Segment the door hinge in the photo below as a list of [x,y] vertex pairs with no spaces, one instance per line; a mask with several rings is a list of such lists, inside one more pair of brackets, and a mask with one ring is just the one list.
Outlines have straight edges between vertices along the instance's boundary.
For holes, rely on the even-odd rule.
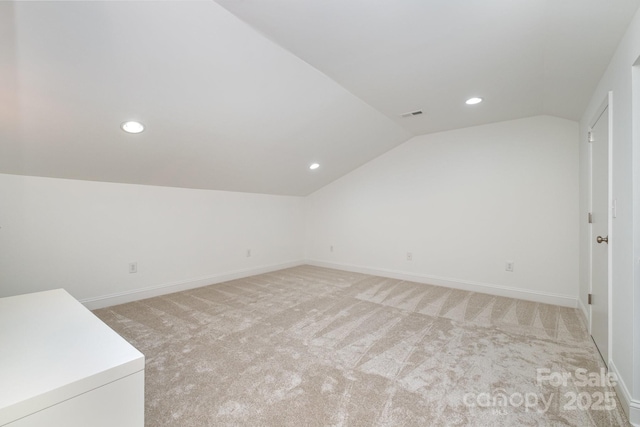
[[593,133],[592,131],[589,131],[587,135],[587,141],[590,143],[594,142]]
[[591,224],[593,223],[593,215],[590,211],[588,214],[588,223]]
[[588,295],[588,305],[591,305],[592,303],[592,295],[590,292]]

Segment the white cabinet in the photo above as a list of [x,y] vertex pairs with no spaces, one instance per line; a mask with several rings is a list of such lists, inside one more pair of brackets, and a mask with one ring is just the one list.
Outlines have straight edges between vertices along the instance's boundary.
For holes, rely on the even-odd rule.
[[142,427],[144,423],[144,356],[65,291],[55,290],[0,299],[0,426],[17,427],[108,427]]

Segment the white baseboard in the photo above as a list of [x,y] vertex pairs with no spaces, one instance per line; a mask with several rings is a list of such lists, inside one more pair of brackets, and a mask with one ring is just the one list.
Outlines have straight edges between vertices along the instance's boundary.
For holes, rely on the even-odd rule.
[[620,375],[613,361],[610,360],[608,366],[610,372],[614,373],[617,378],[617,383],[615,387],[615,391],[630,422],[633,426],[640,427],[640,401],[632,399],[626,384]]
[[317,266],[367,274],[403,280],[429,284],[463,290],[531,301],[575,308],[578,306],[578,298],[572,296],[520,289],[499,285],[475,282],[450,278],[426,275],[410,274],[398,271],[383,269],[376,269],[367,267],[313,260],[306,260],[306,264]]
[[102,308],[134,301],[177,292],[209,285],[247,277],[302,265],[304,261],[296,261],[285,263],[235,271],[211,276],[164,284],[102,296],[80,300],[81,303],[90,310]]
[[582,319],[583,319],[586,330],[590,332],[591,331],[589,317],[589,312],[587,308],[584,304],[581,298],[577,297],[579,311],[582,313]]
[[569,296],[515,288],[498,285],[427,275],[419,275],[384,269],[377,269],[366,267],[312,260],[300,261],[234,271],[211,276],[164,284],[107,295],[80,300],[88,309],[92,310],[167,294],[209,285],[293,267],[305,264],[355,272],[435,285],[464,290],[563,306],[575,308],[579,305],[584,314],[586,309],[579,298]]
[[631,400],[629,404],[628,415],[631,424],[636,427],[640,427],[640,401],[636,400]]

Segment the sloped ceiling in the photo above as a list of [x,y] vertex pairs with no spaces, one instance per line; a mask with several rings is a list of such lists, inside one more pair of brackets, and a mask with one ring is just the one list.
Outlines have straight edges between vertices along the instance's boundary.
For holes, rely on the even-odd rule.
[[[306,195],[418,134],[540,114],[578,119],[640,0],[575,0],[555,1],[511,0],[371,1],[354,0],[223,0],[166,2],[0,2],[0,173],[289,195]],[[145,123],[146,131],[135,136],[122,132],[119,124],[132,118]],[[463,104],[470,95],[484,96],[486,102],[471,108]],[[398,114],[416,109],[424,109],[424,115],[403,120]],[[315,172],[307,168],[313,161],[322,164]]]
[[[324,73],[414,135],[542,114],[547,114],[573,120],[579,120],[594,89],[640,2],[633,0],[404,0],[397,1],[343,0],[216,0],[250,25]],[[474,95],[485,98],[481,108],[469,108],[463,102]],[[401,113],[420,109],[424,111],[423,115],[406,120],[400,117]]]

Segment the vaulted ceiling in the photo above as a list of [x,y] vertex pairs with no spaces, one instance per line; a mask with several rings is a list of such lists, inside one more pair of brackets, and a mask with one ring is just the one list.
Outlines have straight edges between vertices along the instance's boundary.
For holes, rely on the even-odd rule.
[[[308,194],[416,135],[541,114],[578,120],[630,20],[640,4],[640,0],[322,0],[219,0],[160,2],[60,2],[0,2],[0,173],[19,174],[100,181],[292,195]],[[124,134],[119,125],[132,118],[146,124],[143,134]],[[481,96],[485,102],[471,107],[463,103],[470,96]],[[403,119],[402,113],[422,109],[423,114]],[[307,169],[313,161],[322,165],[316,171]]]

